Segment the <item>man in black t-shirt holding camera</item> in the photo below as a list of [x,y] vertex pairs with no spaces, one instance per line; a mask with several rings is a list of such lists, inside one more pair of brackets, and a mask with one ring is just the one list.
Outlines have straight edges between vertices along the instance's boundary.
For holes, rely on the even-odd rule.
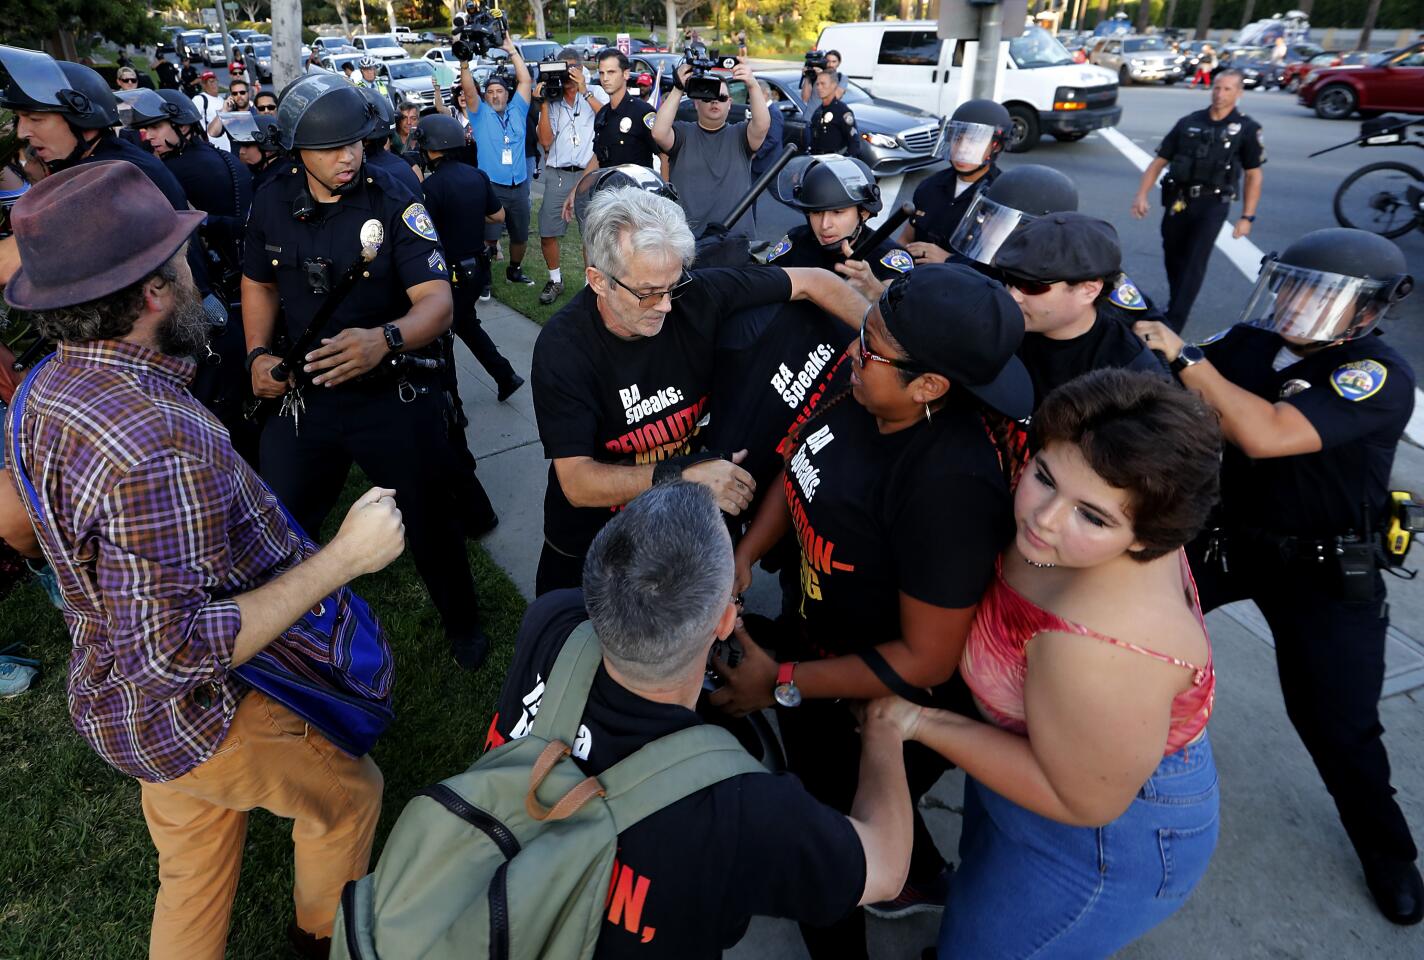
[[[895,896],[907,874],[911,842],[911,807],[903,760],[904,731],[880,716],[873,704],[862,721],[858,790],[848,817],[812,798],[797,778],[788,774],[751,773],[727,779],[677,801],[621,832],[595,959],[717,958],[744,935],[752,915],[775,916],[826,926],[861,904]],[[594,538],[583,575],[583,591],[563,590],[540,597],[527,612],[487,740],[489,748],[526,735],[539,710],[545,682],[565,642],[580,623],[591,619],[603,651],[571,755],[589,776],[596,776],[655,739],[702,722],[695,712],[712,643],[740,630],[731,594],[734,567],[730,539],[712,495],[701,485],[676,481],[654,487],[634,500]]]

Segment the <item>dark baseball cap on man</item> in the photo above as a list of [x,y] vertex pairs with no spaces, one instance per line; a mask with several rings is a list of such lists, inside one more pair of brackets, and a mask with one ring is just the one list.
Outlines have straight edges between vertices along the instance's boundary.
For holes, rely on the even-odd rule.
[[1017,228],[998,249],[992,265],[1008,274],[1045,282],[1064,281],[1074,283],[1103,278],[1117,273],[1121,268],[1121,250],[1116,229],[1106,221],[1075,212],[1058,212],[1039,217]]
[[882,294],[878,306],[887,330],[914,363],[947,378],[1005,416],[1019,420],[1032,414],[1034,394],[1029,375],[1016,353],[1025,333],[1025,322],[1020,308],[1002,284],[963,264],[924,264],[894,281]]

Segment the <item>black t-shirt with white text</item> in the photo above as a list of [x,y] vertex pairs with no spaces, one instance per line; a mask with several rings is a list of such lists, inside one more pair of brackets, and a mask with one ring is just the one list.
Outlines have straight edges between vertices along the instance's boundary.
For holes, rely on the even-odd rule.
[[[812,798],[793,774],[750,773],[719,782],[650,815],[621,834],[603,927],[594,956],[599,960],[673,958],[716,958],[742,938],[753,915],[785,917],[823,926],[854,909],[864,889],[866,867],[862,845],[849,819]],[[580,590],[559,590],[540,597],[528,608],[488,736],[487,749],[527,734],[538,710],[546,679],[570,633],[587,618]],[[589,775],[597,775],[652,740],[702,722],[688,708],[645,700],[619,684],[599,665],[573,748],[574,759]]]
[[1014,533],[1011,498],[998,458],[977,410],[951,392],[949,402],[929,420],[895,433],[881,434],[873,417],[852,397],[845,397],[802,425],[787,468],[785,486],[794,529],[801,544],[801,608],[811,653],[827,657],[850,653],[901,637],[899,612],[900,592],[931,605],[952,609],[976,605],[993,576],[995,558]]
[[[789,300],[792,288],[785,272],[774,266],[699,269],[675,301],[657,336],[626,341],[610,333],[599,313],[592,288],[585,288],[549,321],[537,338],[532,361],[533,395],[540,436],[546,458],[589,457],[610,464],[651,464],[692,451],[708,409],[713,382],[714,349],[721,320],[736,310]],[[551,463],[545,499],[544,536],[553,547],[570,556],[581,556],[616,508],[578,508],[567,502]]]

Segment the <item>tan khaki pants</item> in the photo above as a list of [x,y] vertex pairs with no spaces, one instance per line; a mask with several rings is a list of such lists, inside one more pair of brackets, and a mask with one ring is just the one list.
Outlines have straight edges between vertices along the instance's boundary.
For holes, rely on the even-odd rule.
[[[223,959],[244,844],[248,810],[259,807],[293,821],[296,921],[302,929],[317,936],[329,937],[343,884],[366,874],[384,786],[381,773],[369,756],[351,759],[282,705],[253,690],[244,697],[227,735],[214,756],[182,777],[166,783],[141,782],[142,808],[159,857],[160,886],[156,899],[150,939],[150,960],[219,960]],[[273,918],[273,937],[279,937],[286,924]]]

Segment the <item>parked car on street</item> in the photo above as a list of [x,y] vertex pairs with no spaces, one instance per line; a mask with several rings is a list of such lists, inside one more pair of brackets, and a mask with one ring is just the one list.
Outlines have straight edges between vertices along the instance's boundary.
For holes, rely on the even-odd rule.
[[397,105],[404,101],[416,102],[423,108],[434,108],[435,97],[431,82],[433,77],[441,83],[442,99],[446,104],[450,101],[452,87],[457,78],[449,67],[424,59],[408,59],[387,61],[377,65],[377,76],[387,81],[392,101]]
[[359,62],[366,54],[346,52],[337,54],[322,56],[318,62],[324,68],[339,75],[344,75],[344,64],[350,62],[353,67],[352,79],[359,76],[357,69]]
[[424,31],[419,36],[419,42],[425,44],[441,44],[449,41],[449,35],[442,36],[430,31]]
[[1089,62],[1117,72],[1120,85],[1161,81],[1171,85],[1182,79],[1185,57],[1174,50],[1159,36],[1123,36],[1114,35],[1098,38],[1089,55]]
[[1212,72],[1213,80],[1223,69],[1239,69],[1243,75],[1243,89],[1268,89],[1279,86],[1283,83],[1284,65],[1273,62],[1270,58],[1270,50],[1262,47],[1246,47],[1236,46],[1220,51],[1217,66]]
[[218,66],[227,64],[227,56],[223,34],[214,32],[204,35],[204,49],[202,55],[204,62],[212,66]]
[[450,46],[435,46],[424,53],[423,58],[438,63],[442,63],[458,71],[459,63]]
[[1346,119],[1356,113],[1370,115],[1385,111],[1424,115],[1424,43],[1417,43],[1386,56],[1377,56],[1364,65],[1343,65],[1313,71],[1300,86],[1298,103],[1314,110],[1323,119]]
[[393,60],[406,59],[408,54],[392,34],[368,34],[352,37],[352,44],[356,49],[379,60]]
[[585,60],[591,59],[598,51],[613,45],[606,36],[579,35],[568,45],[578,49]]
[[420,36],[409,27],[401,26],[395,26],[392,30],[396,40],[402,44],[415,44],[421,42]]
[[344,52],[350,52],[357,49],[345,36],[319,36],[313,42],[312,47],[324,55],[333,55]]
[[1283,75],[1283,85],[1287,91],[1296,93],[1311,73],[1324,68],[1340,66],[1365,66],[1375,54],[1364,51],[1328,51],[1316,55],[1308,59],[1287,63]]

